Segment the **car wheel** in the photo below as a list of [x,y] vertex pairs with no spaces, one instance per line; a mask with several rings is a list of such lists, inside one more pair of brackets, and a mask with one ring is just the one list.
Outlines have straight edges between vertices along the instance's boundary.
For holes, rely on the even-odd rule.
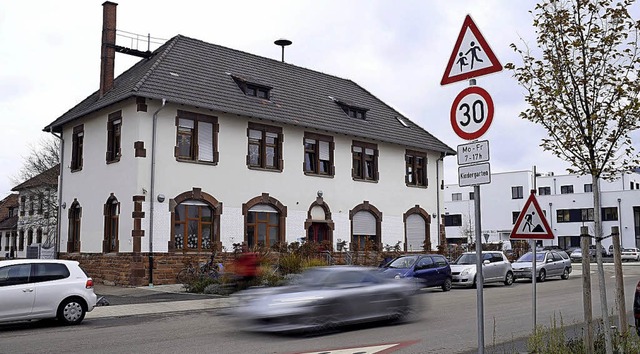
[[512,285],[515,279],[513,273],[509,271],[506,275],[505,278],[504,284],[507,286],[508,286]]
[[451,290],[452,282],[450,278],[447,278],[442,286],[442,290],[445,292]]
[[565,280],[569,279],[569,272],[568,268],[565,267],[561,276],[561,278]]
[[537,278],[539,282],[544,282],[546,279],[546,273],[545,269],[541,269],[541,270]]
[[86,305],[84,301],[78,298],[68,298],[63,301],[58,308],[57,315],[58,320],[62,321],[66,325],[76,325],[82,322],[85,316],[86,312]]

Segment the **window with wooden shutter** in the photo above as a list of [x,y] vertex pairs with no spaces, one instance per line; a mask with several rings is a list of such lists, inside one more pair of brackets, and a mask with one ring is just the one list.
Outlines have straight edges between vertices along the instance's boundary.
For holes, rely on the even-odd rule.
[[426,235],[426,223],[424,219],[421,215],[417,214],[413,214],[408,216],[405,223],[406,231],[406,235],[407,251],[422,251]]
[[109,163],[117,162],[120,160],[121,152],[121,134],[122,120],[121,111],[113,113],[109,115],[107,123],[107,141],[106,162]]
[[78,171],[82,169],[83,163],[83,149],[84,129],[82,124],[73,128],[72,143],[72,156],[70,166],[72,172]]
[[219,125],[218,127],[217,117],[186,111],[178,110],[178,114],[176,118],[176,139],[175,156],[178,161],[189,162],[207,163],[214,164],[218,162],[217,140]]
[[303,138],[305,155],[303,170],[306,174],[313,175],[334,176],[333,147],[333,137],[312,133],[305,132],[304,139]]

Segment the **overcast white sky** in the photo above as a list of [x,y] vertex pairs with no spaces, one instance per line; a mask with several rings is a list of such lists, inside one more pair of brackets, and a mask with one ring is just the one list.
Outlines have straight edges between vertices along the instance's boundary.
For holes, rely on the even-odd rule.
[[[521,61],[508,46],[522,38],[535,45],[531,11],[536,1],[526,0],[387,1],[377,0],[269,1],[119,0],[117,10],[117,29],[167,39],[179,34],[270,58],[280,59],[281,49],[272,43],[281,37],[294,41],[285,51],[285,61],[299,66],[353,80],[421,126],[454,149],[465,141],[455,135],[449,120],[449,110],[456,95],[469,84],[464,81],[444,86],[439,84],[465,16],[470,14],[502,64]],[[0,2],[0,156],[0,198],[6,196],[14,185],[10,177],[16,176],[29,149],[47,135],[41,129],[98,89],[103,0],[51,1],[20,0]],[[539,148],[540,140],[545,134],[542,128],[519,118],[517,114],[525,108],[522,89],[517,85],[510,72],[504,71],[478,78],[478,84],[491,94],[495,105],[495,117],[489,130],[481,139],[489,139],[491,172],[529,169],[536,164],[538,171],[564,173],[567,164]],[[454,156],[445,159],[445,183],[457,183],[457,162]],[[116,54],[116,76],[138,60],[134,57]],[[639,4],[634,4],[636,15]]]

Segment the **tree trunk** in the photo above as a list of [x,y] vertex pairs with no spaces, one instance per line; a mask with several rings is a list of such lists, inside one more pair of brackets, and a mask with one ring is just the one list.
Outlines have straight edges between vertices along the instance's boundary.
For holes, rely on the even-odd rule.
[[624,291],[623,275],[622,270],[620,237],[619,232],[619,227],[613,226],[611,232],[612,236],[614,263],[616,283],[616,303],[618,310],[618,316],[619,330],[622,338],[626,338],[629,329],[626,314],[625,296]]
[[586,325],[585,342],[585,346],[586,354],[594,354],[594,333],[592,313],[591,287],[590,268],[590,262],[589,247],[590,241],[588,233],[588,227],[583,226],[580,230],[581,239],[582,261],[582,272],[583,294],[583,304],[584,320]]
[[598,272],[600,299],[603,324],[603,330],[605,342],[605,346],[606,354],[613,354],[610,321],[608,311],[604,270],[602,260],[602,243],[601,245],[602,235],[601,211],[600,202],[600,191],[599,178],[592,174],[592,181],[594,205],[594,222],[596,246],[596,256]]

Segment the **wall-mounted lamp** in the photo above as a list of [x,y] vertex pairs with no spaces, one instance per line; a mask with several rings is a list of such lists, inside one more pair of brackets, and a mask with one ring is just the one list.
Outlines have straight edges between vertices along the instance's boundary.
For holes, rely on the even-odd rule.
[[435,218],[433,219],[437,218],[437,214],[435,213],[433,213],[432,216],[432,218]]
[[317,196],[321,198],[322,196],[323,198],[323,194],[322,190],[318,190],[317,192]]
[[66,202],[63,202],[61,206],[63,209],[66,209]]
[[166,197],[162,194],[159,194],[157,197],[158,202],[162,203],[163,201],[164,203],[165,198]]

